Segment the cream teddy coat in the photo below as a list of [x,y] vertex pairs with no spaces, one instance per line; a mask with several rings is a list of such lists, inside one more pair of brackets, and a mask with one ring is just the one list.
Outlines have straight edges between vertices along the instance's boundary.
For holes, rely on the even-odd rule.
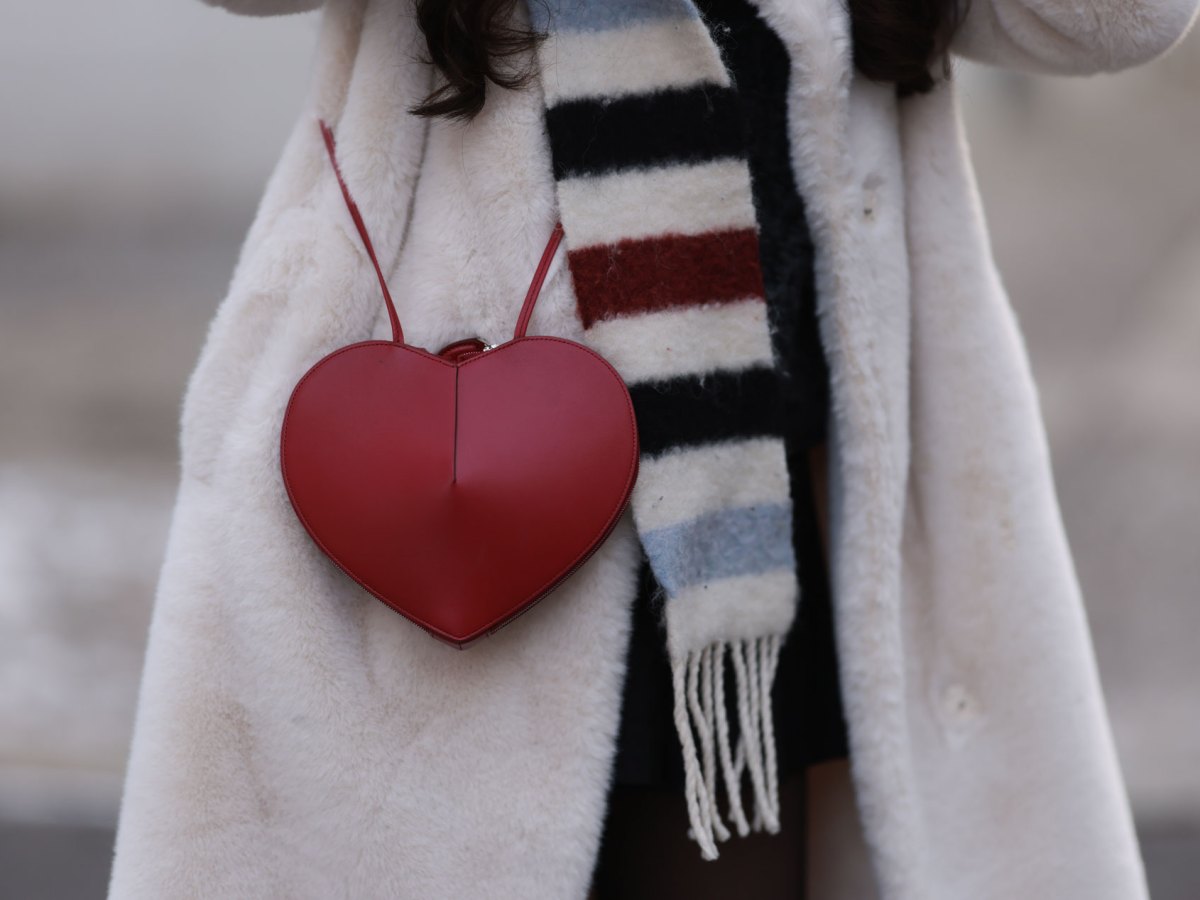
[[[357,588],[316,551],[290,509],[276,464],[281,415],[291,388],[309,365],[336,346],[387,333],[377,284],[344,208],[315,125],[319,115],[335,125],[344,172],[371,228],[410,342],[433,348],[476,333],[492,343],[509,337],[525,286],[557,213],[539,89],[491,92],[484,112],[469,126],[405,114],[432,86],[409,0],[327,0],[308,100],[272,177],[187,392],[183,411],[181,481],[154,614],[110,885],[113,898],[584,898],[597,851],[615,739],[638,544],[628,513],[604,547],[550,598],[492,638],[463,653],[439,644]],[[839,0],[758,0],[791,53],[790,122],[794,167],[807,201],[817,255],[820,328],[831,368],[830,517],[833,590],[855,794],[879,895],[890,900],[1128,900],[1146,896],[1143,872],[1100,691],[1085,615],[1055,496],[1043,425],[1021,335],[991,257],[951,84],[904,101],[853,72],[846,15]],[[1043,72],[1082,73],[1123,68],[1164,53],[1188,28],[1198,0],[973,0],[955,50],[976,59]],[[553,270],[529,331],[581,338],[568,271]],[[231,10],[263,14],[311,8],[313,0],[222,0]]]

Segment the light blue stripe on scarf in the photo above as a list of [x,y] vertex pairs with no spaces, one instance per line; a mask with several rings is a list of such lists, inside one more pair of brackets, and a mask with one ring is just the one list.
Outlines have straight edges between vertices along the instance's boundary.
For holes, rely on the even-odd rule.
[[574,0],[529,0],[528,5],[533,26],[540,31],[556,30],[601,31],[627,27],[645,22],[675,19],[699,19],[699,12],[691,0]]
[[670,597],[690,585],[786,568],[795,569],[795,556],[790,538],[792,509],[788,502],[721,510],[694,519],[653,530],[642,536],[644,548],[654,563],[654,572]]

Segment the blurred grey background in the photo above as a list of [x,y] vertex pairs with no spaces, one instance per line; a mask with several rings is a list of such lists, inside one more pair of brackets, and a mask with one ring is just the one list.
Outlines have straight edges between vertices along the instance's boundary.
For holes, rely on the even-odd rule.
[[[238,18],[191,0],[40,4],[0,0],[0,280],[0,898],[86,898],[103,896],[147,621],[175,488],[177,407],[207,325],[227,285],[242,237],[304,94],[316,31],[315,15],[263,20]],[[1054,81],[959,66],[963,103],[998,260],[1027,338],[1041,392],[1067,529],[1084,587],[1108,702],[1157,900],[1200,897],[1200,463],[1200,37],[1194,34],[1163,61],[1117,76]]]

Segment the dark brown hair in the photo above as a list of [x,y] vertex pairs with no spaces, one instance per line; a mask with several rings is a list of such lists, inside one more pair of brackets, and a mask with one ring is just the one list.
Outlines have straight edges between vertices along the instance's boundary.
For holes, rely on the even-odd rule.
[[[513,89],[525,86],[533,75],[531,60],[524,55],[536,47],[544,35],[510,24],[517,0],[416,0],[417,19],[427,41],[429,57],[446,81],[412,111],[419,115],[470,119],[483,107],[488,82]],[[849,5],[855,65],[870,80],[895,84],[900,96],[930,91],[938,75],[949,76],[948,46],[962,16],[958,0],[845,0]]]
[[950,74],[949,47],[966,7],[957,0],[849,0],[854,59],[857,69],[870,80],[887,83],[895,83],[900,96],[929,92],[935,86],[937,74],[948,78]]

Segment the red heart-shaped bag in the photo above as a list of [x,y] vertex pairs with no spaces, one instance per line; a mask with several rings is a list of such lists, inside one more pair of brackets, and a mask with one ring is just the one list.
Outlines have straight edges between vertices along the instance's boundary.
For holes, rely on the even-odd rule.
[[361,216],[338,169],[332,132],[321,122],[322,135],[348,207],[377,273],[392,324],[393,341],[366,341],[341,348],[316,363],[295,387],[282,422],[281,467],[288,495],[301,522],[321,550],[370,593],[438,638],[461,647],[511,621],[579,568],[607,538],[626,506],[639,470],[637,430],[628,389],[614,368],[592,349],[560,337],[524,335],[563,229],[556,225],[533,279],[511,341],[491,348],[476,338],[455,342],[435,354],[404,342],[399,320]]

